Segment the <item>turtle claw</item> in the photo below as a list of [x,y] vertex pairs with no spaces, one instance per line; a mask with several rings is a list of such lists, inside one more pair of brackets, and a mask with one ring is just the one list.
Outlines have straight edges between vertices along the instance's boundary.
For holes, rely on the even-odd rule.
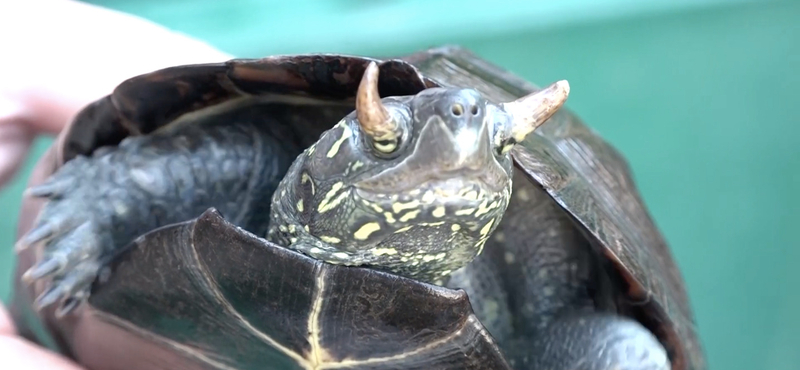
[[62,285],[51,285],[46,291],[41,294],[35,299],[34,304],[35,309],[40,310],[45,308],[62,299],[66,292]]
[[104,239],[92,221],[88,220],[62,237],[57,236],[49,241],[45,246],[43,259],[24,274],[23,279],[30,282],[47,278],[52,278],[51,286],[37,298],[36,307],[40,309],[59,301],[63,302],[61,308],[66,308],[65,305],[76,306],[68,300],[75,299],[81,301],[87,296],[92,283],[96,278],[101,266],[100,262],[103,241],[109,242],[110,238]]
[[64,179],[54,179],[33,187],[29,188],[25,191],[25,195],[28,196],[40,198],[54,198],[62,196],[67,193],[74,183],[73,178],[66,178]]
[[55,313],[56,318],[61,318],[67,315],[75,310],[83,301],[85,297],[75,297],[64,300]]
[[41,279],[55,274],[62,271],[66,266],[65,260],[55,257],[51,257],[40,262],[28,270],[23,274],[22,279],[28,282]]
[[[15,244],[15,251],[19,252],[26,249],[32,245],[44,242],[48,242],[63,233],[68,231],[76,224],[77,217],[70,213],[65,212],[61,210],[55,210],[50,207],[45,207],[42,214],[41,221]],[[60,202],[55,204],[60,206]]]
[[[68,273],[56,282],[54,281],[44,292],[37,297],[33,303],[35,310],[41,310],[58,302],[60,302],[56,311],[56,317],[63,317],[76,309],[85,299],[89,294],[89,289],[98,269],[94,267],[95,263],[83,262],[80,267]],[[31,280],[37,280],[46,276],[56,274],[56,272],[51,270],[44,270],[46,267],[52,269],[52,266],[58,266],[57,259],[50,259],[42,262],[26,272],[24,278]],[[35,273],[39,271],[47,271],[38,275]]]
[[39,186],[29,189],[28,193],[33,196],[49,198],[42,209],[36,226],[18,241],[15,248],[18,252],[35,245],[41,244],[41,254],[37,262],[23,274],[22,280],[30,284],[35,282],[48,280],[44,285],[44,291],[35,299],[34,306],[38,311],[57,303],[56,316],[63,316],[73,311],[88,297],[91,286],[102,266],[101,261],[105,252],[114,247],[108,217],[103,217],[107,212],[92,194],[95,190],[75,182],[81,180],[65,167],[54,175],[53,179]]
[[56,312],[57,315],[63,315],[71,312],[88,297],[91,285],[97,276],[99,269],[99,263],[89,260],[80,263],[73,269],[61,274],[55,274],[56,276],[46,291],[39,295],[34,302],[34,307],[38,310],[43,309],[57,302],[61,302]]
[[38,226],[30,231],[18,241],[15,245],[15,250],[18,252],[26,249],[30,246],[35,244],[41,242],[51,239],[57,232],[57,228],[54,224],[50,223],[46,223]]

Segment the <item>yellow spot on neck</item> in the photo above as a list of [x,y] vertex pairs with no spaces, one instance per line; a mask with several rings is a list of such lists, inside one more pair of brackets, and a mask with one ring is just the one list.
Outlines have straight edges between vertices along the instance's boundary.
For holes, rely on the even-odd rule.
[[380,224],[376,222],[370,222],[361,226],[354,234],[354,238],[358,240],[365,240],[374,232],[380,230]]
[[338,125],[342,128],[342,132],[339,139],[333,143],[327,154],[327,158],[333,158],[338,152],[340,147],[345,140],[352,136],[352,132],[348,125],[340,122]]
[[480,234],[482,238],[485,238],[487,236],[491,229],[493,225],[495,220],[493,219],[492,219],[480,230]]
[[418,200],[412,200],[412,201],[405,203],[397,202],[392,205],[392,209],[394,213],[398,213],[404,210],[417,208],[420,204]]
[[[319,213],[324,213],[334,208],[345,198],[348,193],[345,191],[343,191],[336,196],[338,191],[345,185],[341,182],[336,182],[331,188],[331,189],[325,196],[318,208]],[[332,199],[335,195],[336,199]]]
[[297,209],[299,212],[303,212],[304,210],[304,208],[303,199],[299,199],[297,203]]
[[479,206],[478,210],[475,213],[475,217],[482,215],[487,213],[498,205],[498,202],[496,201],[489,204],[488,200],[484,200]]
[[434,194],[433,191],[429,191],[431,190],[427,191],[426,191],[422,198],[422,202],[427,204],[434,203],[432,202],[436,199]]
[[313,181],[311,181],[310,177],[307,172],[306,174],[304,171],[301,176],[301,184],[306,184],[304,183],[310,182],[311,188],[311,194],[314,195],[315,193],[315,186]]
[[475,210],[475,208],[463,208],[465,209],[456,210],[454,213],[455,215],[460,216],[468,215],[472,214]]
[[480,239],[478,243],[478,251],[477,255],[481,255],[484,249],[485,245],[486,239]]
[[369,206],[376,212],[383,212],[383,209],[376,203],[369,203]]
[[432,216],[437,218],[442,217],[445,215],[445,210],[444,206],[437,206],[432,212]]
[[325,242],[328,243],[336,244],[340,242],[341,241],[339,238],[331,236],[323,236],[325,235],[321,236],[320,235],[320,239]]
[[395,231],[394,233],[401,233],[406,231],[410,229],[411,229],[412,226],[407,226],[405,227],[404,227]]
[[394,248],[377,248],[372,250],[372,254],[377,255],[375,256],[386,255],[394,255],[398,254],[398,251]]
[[415,218],[419,215],[420,211],[418,210],[414,210],[416,211],[410,211],[402,216],[399,220],[402,222],[405,222],[411,220]]
[[454,224],[451,226],[451,230],[453,231],[457,231],[461,229],[461,226],[458,224]]
[[394,223],[396,220],[394,218],[392,213],[390,212],[385,212],[384,214],[385,220],[386,218],[387,223]]

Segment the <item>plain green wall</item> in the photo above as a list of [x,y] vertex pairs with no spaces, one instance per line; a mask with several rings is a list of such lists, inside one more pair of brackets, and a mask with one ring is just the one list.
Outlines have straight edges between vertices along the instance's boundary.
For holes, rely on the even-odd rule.
[[[206,40],[235,55],[253,57],[279,53],[330,51],[365,54],[400,54],[442,43],[458,43],[540,85],[566,78],[573,87],[568,105],[628,157],[648,206],[666,236],[684,273],[711,369],[800,369],[800,299],[798,295],[800,249],[796,234],[800,208],[800,94],[794,92],[800,82],[800,1],[768,2],[653,12],[633,12],[624,17],[586,17],[565,22],[520,21],[520,17],[481,35],[481,30],[466,29],[462,32],[434,24],[418,25],[431,32],[401,33],[393,37],[359,43],[364,37],[357,25],[320,18],[336,26],[327,42],[325,28],[293,33],[282,14],[298,14],[284,4],[271,15],[268,8],[254,8],[211,2],[128,2],[121,0],[106,2],[110,6],[141,15]],[[8,246],[0,257],[0,297],[7,297],[16,214],[28,168],[14,183],[0,193],[0,208],[6,215],[0,221],[0,242]],[[340,1],[325,11],[364,17],[361,2]],[[415,30],[415,24],[386,24]],[[37,154],[50,142],[39,140]]]

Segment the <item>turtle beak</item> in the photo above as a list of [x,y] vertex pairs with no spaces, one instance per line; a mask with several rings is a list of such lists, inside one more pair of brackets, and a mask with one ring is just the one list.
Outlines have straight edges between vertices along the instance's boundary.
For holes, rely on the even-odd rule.
[[492,169],[493,157],[490,138],[487,125],[482,123],[483,117],[476,117],[474,123],[459,125],[461,127],[447,123],[439,116],[432,116],[429,121],[420,133],[419,144],[414,156],[431,168],[437,173],[443,176],[450,176],[454,173],[460,173],[465,176],[471,174],[481,174]]
[[517,143],[523,141],[525,137],[552,117],[563,105],[566,101],[570,90],[569,83],[565,80],[560,80],[541,90],[518,99],[512,102],[500,104],[504,110],[513,117],[513,127],[511,133],[511,139]]
[[365,71],[359,86],[356,98],[356,112],[359,123],[362,130],[376,141],[391,140],[395,139],[397,135],[397,124],[393,121],[391,116],[381,101],[378,89],[378,84],[379,70],[375,62],[370,62]]
[[432,88],[419,93],[410,105],[414,115],[416,131],[412,149],[393,166],[359,183],[359,187],[375,192],[390,193],[396,191],[408,191],[413,188],[426,187],[432,189],[439,187],[457,188],[477,184],[492,194],[506,188],[508,181],[508,175],[505,168],[495,158],[491,137],[491,126],[495,122],[487,118],[487,103],[475,89],[454,89]]

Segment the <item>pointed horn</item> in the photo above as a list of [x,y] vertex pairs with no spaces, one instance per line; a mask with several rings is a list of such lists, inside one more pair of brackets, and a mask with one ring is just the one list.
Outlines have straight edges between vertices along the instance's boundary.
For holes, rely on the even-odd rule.
[[395,134],[396,126],[392,120],[390,114],[383,105],[381,101],[378,89],[378,82],[379,70],[376,62],[370,62],[365,71],[359,86],[356,98],[356,112],[360,125],[364,131],[374,139],[380,140],[389,138]]
[[526,136],[544,123],[558,111],[563,105],[567,99],[570,89],[569,83],[565,80],[561,80],[539,91],[520,98],[512,102],[502,104],[503,108],[514,117],[514,126],[512,130],[512,137],[515,142],[520,142],[524,140]]

